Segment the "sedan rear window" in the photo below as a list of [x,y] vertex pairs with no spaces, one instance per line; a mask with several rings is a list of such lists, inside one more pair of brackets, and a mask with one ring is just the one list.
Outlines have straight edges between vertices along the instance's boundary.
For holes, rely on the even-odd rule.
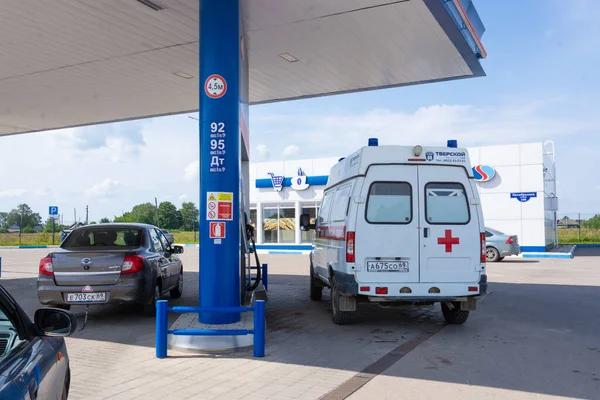
[[129,247],[133,248],[138,247],[142,244],[142,230],[129,228],[105,228],[101,229],[79,229],[71,233],[66,239],[61,247],[69,249],[75,248],[90,247],[100,248],[105,247]]

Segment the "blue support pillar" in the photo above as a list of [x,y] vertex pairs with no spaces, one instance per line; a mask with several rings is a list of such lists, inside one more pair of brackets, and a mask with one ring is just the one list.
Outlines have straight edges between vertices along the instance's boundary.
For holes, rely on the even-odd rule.
[[159,300],[156,304],[156,358],[167,358],[167,342],[168,320],[168,301],[164,300]]
[[[200,0],[200,88],[199,92],[200,120],[200,207],[199,256],[200,264],[199,287],[199,307],[235,307],[240,305],[240,177],[241,169],[240,100],[240,80],[242,64],[241,50],[243,29],[241,19],[240,0]],[[200,322],[208,324],[225,324],[240,321],[240,313],[205,313],[200,313]]]
[[254,307],[254,342],[253,355],[256,357],[265,357],[266,328],[266,321],[265,300],[256,300]]

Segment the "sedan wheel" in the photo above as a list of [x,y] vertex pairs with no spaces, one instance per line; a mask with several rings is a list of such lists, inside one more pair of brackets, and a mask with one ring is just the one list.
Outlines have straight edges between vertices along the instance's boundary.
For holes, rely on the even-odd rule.
[[487,262],[495,262],[499,261],[500,257],[498,250],[492,247],[487,247],[486,252],[486,258]]
[[170,291],[170,294],[171,298],[176,299],[181,297],[183,292],[183,270],[181,270],[179,274],[178,281],[178,283],[176,287]]
[[160,298],[161,293],[160,290],[158,283],[157,283],[154,289],[154,292],[153,297],[150,303],[144,306],[144,314],[151,317],[156,315],[156,303]]
[[68,398],[70,387],[70,369],[67,369],[63,386],[63,390],[61,398],[63,400],[67,400]]

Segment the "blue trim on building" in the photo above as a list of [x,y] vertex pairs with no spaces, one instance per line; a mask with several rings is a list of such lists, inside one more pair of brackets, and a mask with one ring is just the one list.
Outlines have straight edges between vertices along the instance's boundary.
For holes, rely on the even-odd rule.
[[521,246],[521,252],[525,253],[530,252],[546,252],[547,250],[548,249],[544,246]]
[[[483,55],[480,50],[477,44],[475,39],[469,30],[465,25],[466,23],[460,13],[455,3],[451,0],[441,0],[448,13],[453,20],[456,26],[460,31],[463,37],[466,41],[470,47],[473,53],[479,58],[483,58]],[[470,21],[470,18],[467,11],[465,11]],[[484,25],[479,21],[482,27]]]
[[481,65],[478,57],[474,52],[471,46],[449,12],[444,4],[444,0],[423,0],[434,17],[440,25],[448,37],[455,46],[473,73],[473,76],[478,77],[484,76],[486,75]]
[[485,32],[486,29],[480,17],[472,0],[460,0],[461,3],[476,33],[480,40]]
[[308,244],[298,245],[293,244],[287,245],[267,244],[264,244],[260,245],[256,245],[256,249],[259,250],[289,250],[304,251],[311,250],[313,249],[313,245]]
[[[327,184],[328,180],[328,176],[307,176],[306,183],[313,186],[323,186]],[[255,188],[273,188],[272,182],[270,178],[264,179],[255,179]],[[284,187],[291,187],[292,178],[284,178],[282,185]]]

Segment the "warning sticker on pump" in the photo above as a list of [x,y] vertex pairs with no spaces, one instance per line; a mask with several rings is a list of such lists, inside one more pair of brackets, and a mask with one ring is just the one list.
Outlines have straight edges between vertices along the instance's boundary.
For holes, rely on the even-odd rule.
[[233,194],[231,193],[219,193],[218,196],[218,200],[221,201],[226,201],[231,202],[233,199]]
[[409,261],[399,261],[391,262],[375,261],[377,262],[367,261],[367,272],[409,272]]
[[229,221],[233,220],[233,193],[227,192],[208,192],[207,195],[206,217],[208,221],[222,220]]

